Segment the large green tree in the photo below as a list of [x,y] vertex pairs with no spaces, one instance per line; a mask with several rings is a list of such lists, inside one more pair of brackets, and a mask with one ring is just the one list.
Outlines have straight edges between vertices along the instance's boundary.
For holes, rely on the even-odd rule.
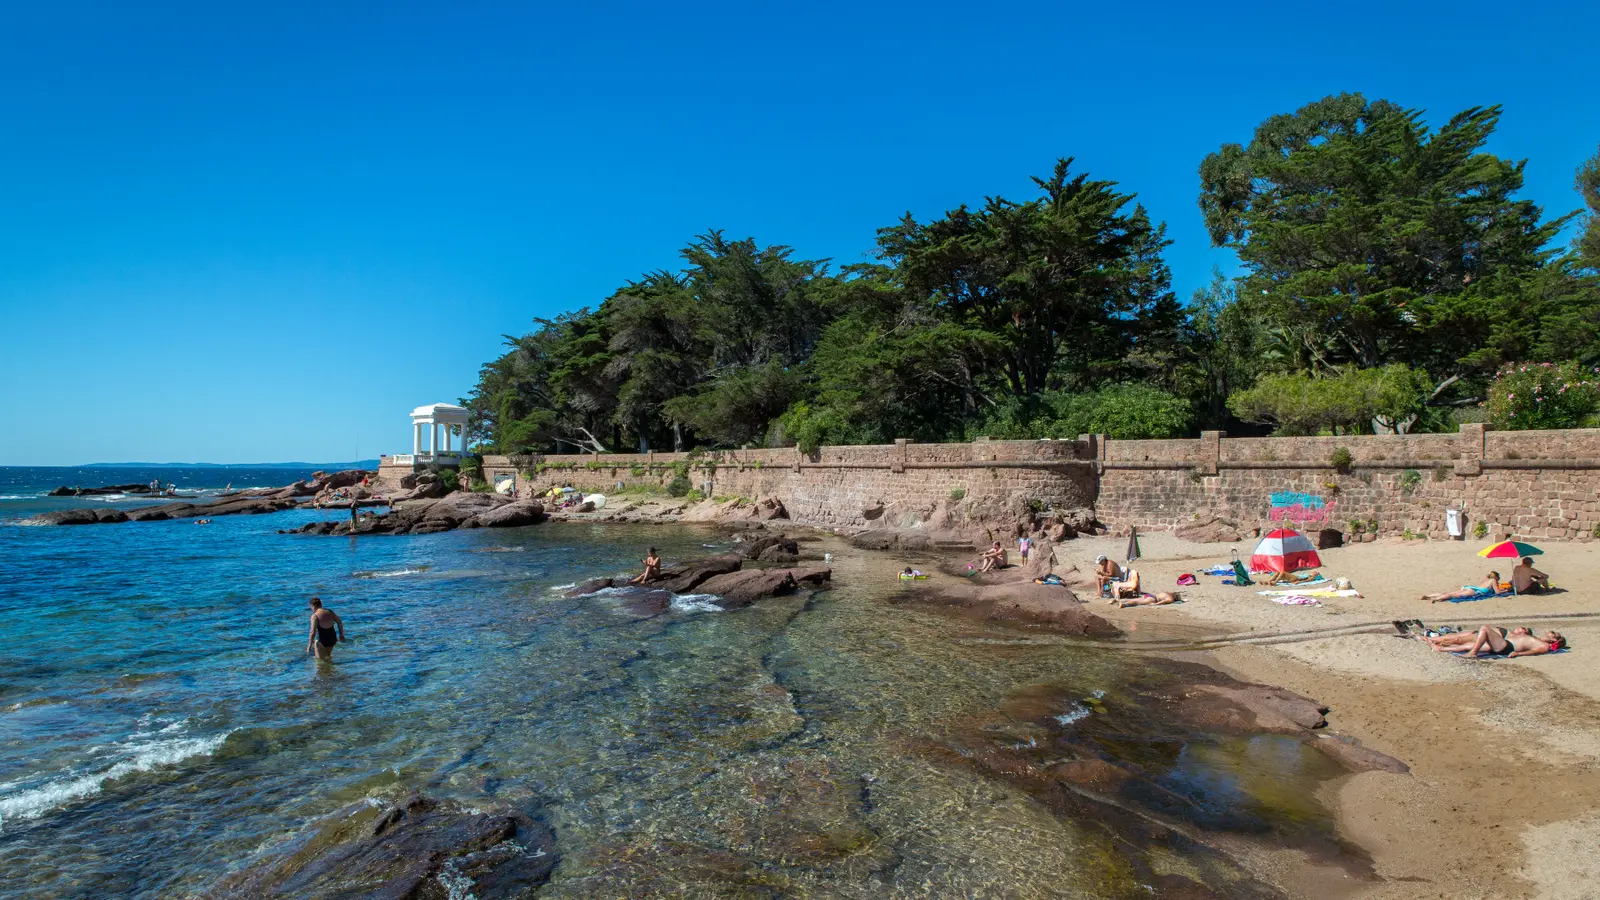
[[1425,369],[1437,377],[1482,370],[1527,351],[1526,281],[1552,256],[1546,248],[1565,220],[1542,221],[1539,206],[1514,196],[1523,184],[1523,165],[1482,151],[1500,115],[1499,107],[1472,108],[1455,115],[1435,133],[1422,122],[1422,114],[1383,100],[1370,102],[1358,94],[1342,94],[1263,121],[1248,145],[1228,144],[1202,161],[1200,205],[1214,244],[1235,249],[1246,271],[1239,285],[1294,355],[1293,367],[1319,372],[1350,363],[1365,368],[1398,362]]

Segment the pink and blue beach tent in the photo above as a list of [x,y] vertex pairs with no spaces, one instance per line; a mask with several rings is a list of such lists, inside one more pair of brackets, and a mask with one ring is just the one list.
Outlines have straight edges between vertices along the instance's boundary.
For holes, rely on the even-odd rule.
[[1291,529],[1276,529],[1265,535],[1258,544],[1251,558],[1250,567],[1252,572],[1288,572],[1304,569],[1321,567],[1322,563],[1314,546],[1305,535]]

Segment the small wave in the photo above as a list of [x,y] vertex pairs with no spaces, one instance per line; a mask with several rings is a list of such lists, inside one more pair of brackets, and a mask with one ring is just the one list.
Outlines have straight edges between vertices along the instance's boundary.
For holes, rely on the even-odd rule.
[[671,601],[670,606],[675,611],[688,613],[719,612],[725,611],[717,602],[718,598],[714,595],[708,594],[690,594],[686,595],[675,595]]
[[210,756],[226,739],[230,732],[203,738],[182,738],[119,746],[122,759],[103,771],[85,775],[74,775],[47,782],[40,786],[0,796],[0,831],[8,819],[32,819],[73,801],[98,794],[107,783],[138,773],[171,766],[196,756]]
[[512,547],[497,546],[493,547],[473,549],[471,552],[484,553],[502,553],[525,552],[527,548],[519,547]]
[[1068,726],[1092,714],[1092,710],[1088,706],[1081,704],[1075,704],[1066,713],[1053,717],[1063,727]]
[[549,592],[558,592],[570,590],[577,587],[577,583],[570,583],[568,584],[556,585],[549,588]]
[[17,494],[0,494],[0,501],[9,500],[26,500],[37,499],[43,496],[42,494],[23,495]]
[[398,577],[409,575],[421,574],[426,572],[432,567],[424,565],[419,567],[412,567],[391,571],[359,571],[352,573],[352,577],[364,579]]

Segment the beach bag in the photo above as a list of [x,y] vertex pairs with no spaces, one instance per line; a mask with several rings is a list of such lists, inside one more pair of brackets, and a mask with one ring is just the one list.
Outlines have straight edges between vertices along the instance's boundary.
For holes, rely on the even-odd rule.
[[1189,586],[1198,584],[1197,578],[1192,573],[1183,573],[1178,578],[1176,583],[1180,586]]

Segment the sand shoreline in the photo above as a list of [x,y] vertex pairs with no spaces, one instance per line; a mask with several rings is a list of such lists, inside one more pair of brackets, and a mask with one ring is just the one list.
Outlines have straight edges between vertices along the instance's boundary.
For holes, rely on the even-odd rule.
[[[1377,898],[1585,898],[1600,895],[1600,864],[1593,851],[1600,838],[1600,703],[1600,672],[1584,656],[1600,650],[1600,609],[1580,587],[1600,577],[1600,545],[1552,543],[1539,562],[1563,593],[1433,605],[1416,596],[1473,582],[1491,567],[1507,573],[1507,560],[1486,561],[1475,556],[1476,543],[1382,540],[1323,552],[1324,573],[1350,578],[1362,597],[1320,599],[1320,606],[1279,606],[1252,587],[1226,586],[1204,575],[1179,606],[1119,609],[1081,593],[1084,607],[1128,632],[1127,648],[1204,663],[1238,679],[1284,687],[1331,706],[1328,730],[1406,762],[1412,774],[1367,772],[1330,781],[1318,797],[1336,814],[1341,836],[1371,855],[1377,879],[1361,879],[1284,850],[1251,862],[1277,874],[1278,884],[1295,896]],[[1426,644],[1394,636],[1390,620],[1414,618],[1432,625],[1527,624],[1559,630],[1573,642],[1571,653],[1514,660],[1469,661],[1433,652]],[[1247,557],[1255,541],[1197,545],[1157,532],[1141,536],[1143,557],[1137,564],[1151,590],[1175,590],[1177,575],[1228,560],[1235,549]],[[1053,545],[1056,573],[1091,571],[1095,555],[1122,556],[1127,538],[1086,537]],[[676,523],[676,515],[651,511],[645,521]],[[774,521],[767,525],[800,533],[814,529]],[[928,556],[916,553],[908,561],[928,565]]]

